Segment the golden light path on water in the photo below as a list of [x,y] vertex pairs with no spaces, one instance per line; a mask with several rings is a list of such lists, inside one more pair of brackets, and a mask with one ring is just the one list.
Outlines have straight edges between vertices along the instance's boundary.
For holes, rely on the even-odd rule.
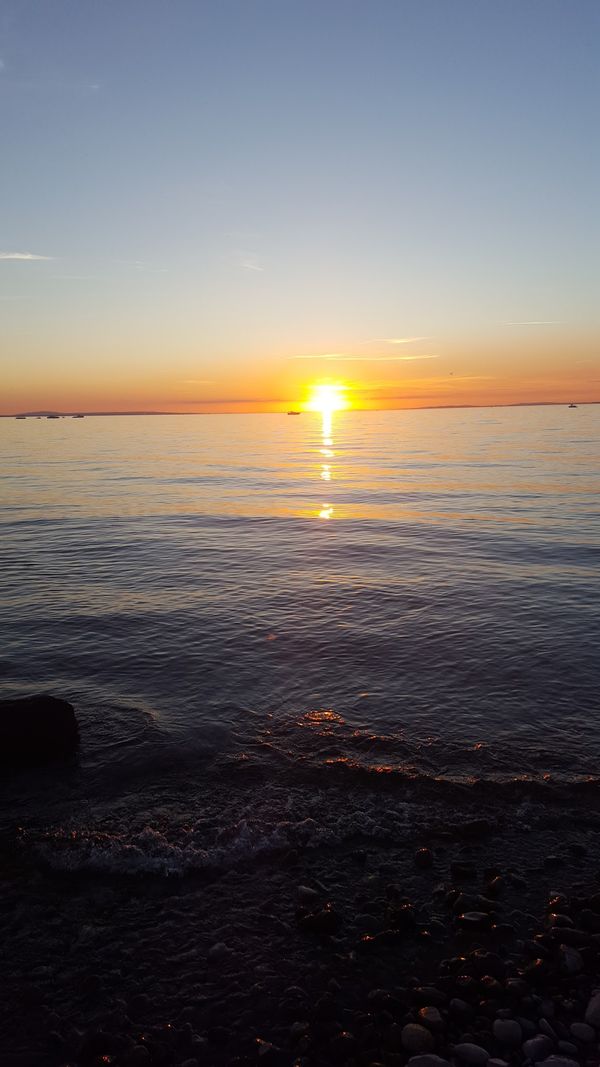
[[[312,387],[307,407],[311,411],[320,412],[322,417],[322,447],[319,452],[326,460],[334,458],[335,454],[333,447],[333,412],[349,408],[349,403],[345,396],[346,388],[343,384],[319,384]],[[332,464],[328,462],[322,462],[320,466],[320,479],[328,484],[332,478]],[[334,513],[333,505],[324,502],[318,514],[319,518],[327,520],[332,518]]]

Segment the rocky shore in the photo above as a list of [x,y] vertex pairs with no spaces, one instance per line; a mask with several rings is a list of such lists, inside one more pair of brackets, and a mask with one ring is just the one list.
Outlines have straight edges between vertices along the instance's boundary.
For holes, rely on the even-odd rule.
[[3,995],[0,1007],[0,1060],[7,1067],[113,1067],[234,1065],[386,1067],[495,1067],[545,1064],[549,1067],[600,1065],[600,825],[594,813],[575,822],[575,812],[561,811],[535,832],[512,821],[464,820],[423,836],[418,832],[386,845],[361,840],[330,848],[285,851],[225,870],[178,877],[121,877],[90,872],[71,874],[53,872],[11,835],[4,841],[0,901]]

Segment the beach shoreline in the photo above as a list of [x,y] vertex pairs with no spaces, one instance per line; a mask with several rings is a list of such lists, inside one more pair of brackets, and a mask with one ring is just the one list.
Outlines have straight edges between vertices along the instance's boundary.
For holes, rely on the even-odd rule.
[[[245,857],[219,869],[120,874],[93,865],[58,869],[35,844],[34,830],[5,831],[2,894],[5,993],[1,1027],[4,1063],[11,1065],[166,1064],[365,1064],[376,1062],[403,1067],[415,1054],[435,1054],[460,1064],[499,1058],[516,1065],[531,1061],[525,1043],[538,1039],[539,1050],[584,1064],[598,1063],[598,1029],[587,1042],[574,1037],[570,1026],[582,1024],[600,973],[600,818],[584,805],[548,804],[525,819],[522,807],[454,809],[435,821],[426,805],[385,841],[360,833],[339,842],[282,848]],[[493,1031],[498,1018],[520,1026],[521,1040],[505,1047]],[[464,1044],[476,1045],[483,1053],[456,1052]],[[333,789],[328,803],[339,804],[342,793]],[[425,1023],[420,1008],[436,1009]],[[387,794],[379,792],[376,803],[385,806]]]

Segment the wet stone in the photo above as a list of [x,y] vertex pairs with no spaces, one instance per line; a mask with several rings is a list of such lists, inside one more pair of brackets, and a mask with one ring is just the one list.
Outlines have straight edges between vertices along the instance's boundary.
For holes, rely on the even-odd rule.
[[484,929],[490,926],[491,922],[489,914],[485,912],[471,911],[462,914],[457,917],[457,924],[465,929],[479,930]]
[[564,1040],[558,1041],[558,1051],[569,1057],[578,1056],[578,1047],[574,1043]]
[[402,1046],[407,1052],[416,1053],[414,1054],[431,1052],[434,1047],[434,1039],[430,1031],[423,1026],[409,1023],[403,1027],[401,1037]]
[[477,872],[474,863],[467,861],[454,861],[451,865],[451,877],[454,882],[459,882],[467,880],[475,880],[477,876]]
[[461,1062],[470,1065],[470,1067],[485,1067],[489,1059],[489,1055],[488,1051],[475,1043],[467,1042],[463,1042],[456,1045],[454,1049],[455,1055],[459,1058]]
[[587,1006],[585,1016],[585,1022],[594,1027],[600,1028],[600,993],[595,993],[590,999]]
[[437,1007],[433,1006],[427,1006],[420,1009],[418,1013],[419,1022],[434,1032],[442,1030],[444,1025],[443,1019]]
[[493,1024],[493,1032],[494,1036],[499,1043],[508,1047],[516,1047],[520,1045],[522,1041],[522,1029],[518,1022],[512,1019],[496,1019]]
[[536,1063],[546,1059],[553,1052],[553,1043],[546,1035],[539,1035],[524,1042],[522,1048],[526,1057]]
[[433,1054],[424,1054],[411,1057],[408,1061],[408,1067],[450,1067],[448,1060]]
[[578,1061],[573,1059],[553,1055],[542,1061],[544,1067],[579,1067]]
[[590,1043],[594,1041],[596,1036],[594,1028],[587,1023],[575,1022],[570,1025],[570,1033],[575,1039],[584,1043]]

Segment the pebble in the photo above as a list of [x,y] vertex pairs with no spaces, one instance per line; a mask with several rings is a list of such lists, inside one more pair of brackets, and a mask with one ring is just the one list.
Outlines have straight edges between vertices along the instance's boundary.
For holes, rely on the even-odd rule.
[[223,942],[218,942],[209,949],[207,956],[209,962],[214,963],[220,962],[228,958],[232,954],[232,950]]
[[600,993],[596,993],[590,998],[585,1015],[585,1022],[594,1027],[600,1028]]
[[407,1052],[416,1053],[414,1054],[431,1052],[435,1044],[434,1039],[430,1031],[423,1026],[409,1023],[402,1028],[401,1039],[402,1046]]
[[489,1059],[489,1054],[486,1049],[473,1043],[467,1042],[457,1044],[454,1048],[455,1053],[461,1061],[474,1067],[485,1067]]
[[326,907],[299,918],[299,924],[302,928],[307,930],[320,936],[328,936],[336,933],[341,925],[341,921],[340,917],[329,904]]
[[420,1009],[418,1013],[419,1021],[429,1029],[434,1031],[443,1029],[444,1024],[441,1014],[437,1007],[431,1006],[427,1006]]
[[572,949],[566,943],[559,946],[558,957],[560,968],[565,974],[579,974],[580,971],[583,971],[583,959],[581,953],[576,949]]
[[304,904],[309,905],[318,903],[319,899],[319,895],[317,891],[309,887],[303,885],[297,886],[297,895],[299,900]]
[[293,1042],[300,1040],[310,1029],[310,1025],[308,1021],[295,1021],[290,1028],[290,1036]]
[[542,1067],[579,1067],[578,1061],[568,1058],[553,1055],[542,1061]]
[[574,1022],[570,1027],[570,1033],[575,1039],[585,1043],[592,1043],[595,1039],[595,1033],[594,1028],[586,1023]]
[[411,1057],[408,1061],[407,1067],[450,1067],[449,1061],[434,1054],[424,1054]]
[[576,1045],[568,1041],[564,1040],[558,1042],[558,1050],[567,1056],[571,1057],[578,1055],[578,1049]]
[[457,917],[457,923],[461,926],[468,929],[480,929],[490,925],[490,917],[488,913],[475,911],[470,911],[462,914]]
[[475,866],[472,862],[464,861],[456,861],[451,863],[451,872],[452,880],[459,882],[465,880],[474,880],[477,874]]
[[512,1019],[496,1019],[493,1024],[493,1033],[495,1038],[503,1045],[510,1047],[515,1047],[520,1045],[522,1041],[522,1029],[518,1022]]
[[430,868],[433,863],[433,854],[429,848],[419,848],[414,857],[416,866],[422,869]]
[[553,1041],[556,1040],[556,1034],[554,1030],[548,1021],[544,1018],[539,1018],[538,1025],[539,1031]]
[[464,1020],[473,1017],[473,1009],[467,1002],[459,998],[453,998],[449,1004],[449,1009],[452,1014],[459,1019]]
[[122,1062],[128,1067],[143,1067],[145,1065],[150,1063],[150,1054],[147,1048],[138,1044],[128,1052]]
[[539,1062],[546,1059],[551,1053],[553,1048],[553,1043],[546,1035],[540,1035],[524,1042],[522,1048],[526,1056],[534,1062]]

